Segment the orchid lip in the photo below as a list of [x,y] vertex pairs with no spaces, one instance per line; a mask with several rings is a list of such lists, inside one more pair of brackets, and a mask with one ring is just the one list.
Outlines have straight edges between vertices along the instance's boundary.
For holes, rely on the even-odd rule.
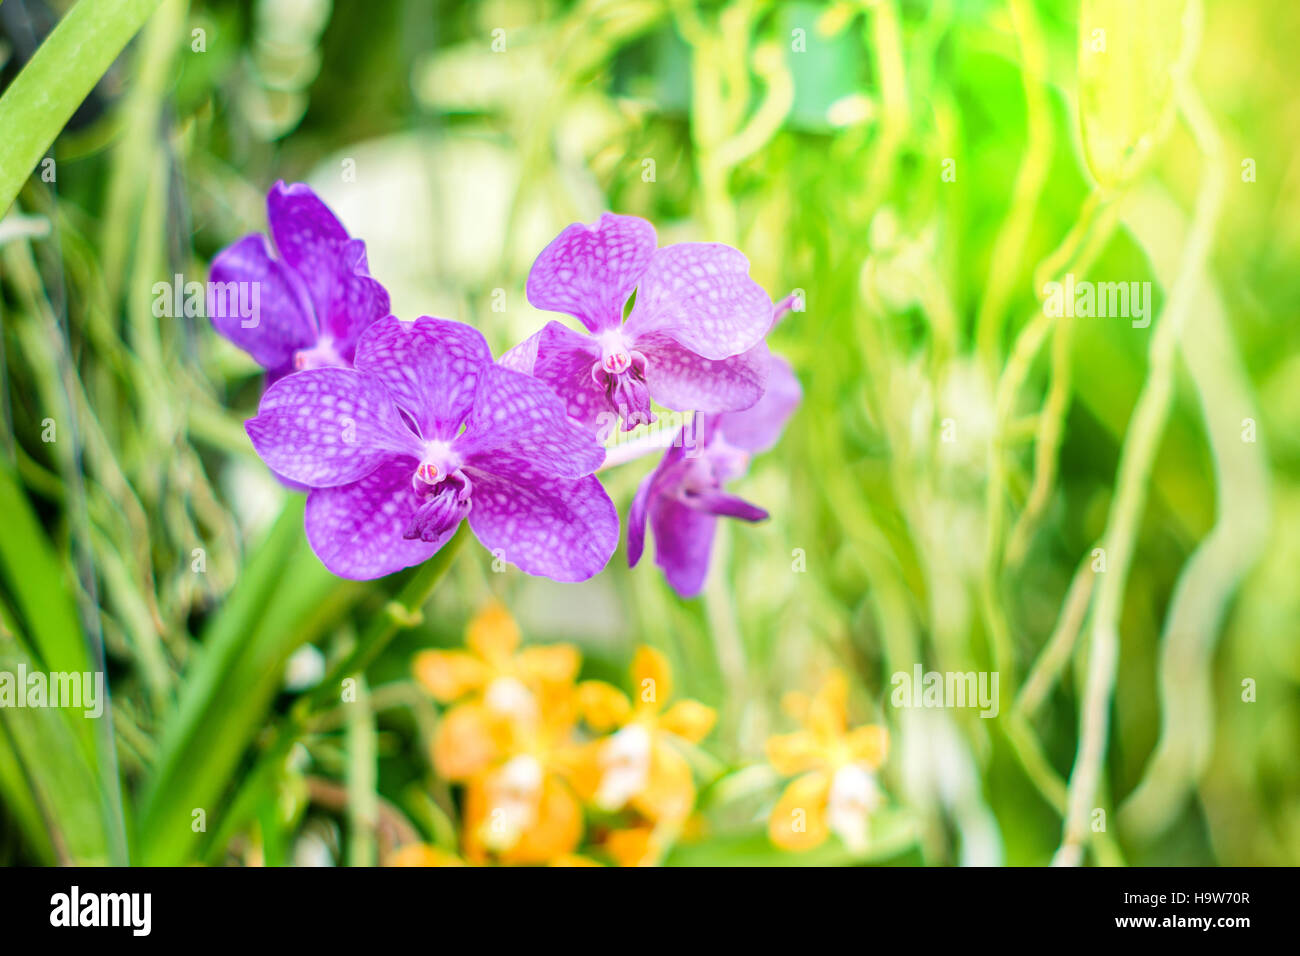
[[591,378],[605,392],[611,408],[615,410],[623,421],[623,431],[630,431],[639,425],[653,423],[657,419],[651,408],[650,395],[645,382],[646,358],[642,352],[626,349],[621,334],[615,331],[601,338],[602,358],[591,366]]
[[425,541],[436,541],[450,532],[469,514],[472,506],[472,481],[457,467],[435,483],[426,482],[422,474],[431,474],[436,466],[425,461],[417,470],[413,483],[419,500],[403,531],[403,537],[410,539],[419,538]]

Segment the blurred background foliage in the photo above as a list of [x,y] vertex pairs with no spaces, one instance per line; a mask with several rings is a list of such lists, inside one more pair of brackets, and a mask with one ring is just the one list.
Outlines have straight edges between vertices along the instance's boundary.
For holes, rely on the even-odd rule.
[[[715,707],[719,718],[695,767],[700,812],[665,851],[667,863],[967,863],[1294,864],[1300,861],[1300,330],[1299,102],[1290,61],[1300,8],[1286,0],[1133,5],[1105,0],[883,0],[844,3],[638,0],[333,3],[326,0],[164,1],[68,124],[0,227],[0,611],[0,661],[63,671],[107,667],[112,717],[92,724],[56,711],[0,711],[0,858],[6,861],[368,863],[411,840],[456,850],[461,799],[429,762],[440,711],[411,678],[419,649],[459,646],[470,616],[493,600],[509,608],[528,642],[577,644],[585,676],[623,685],[635,645],[658,647],[671,662],[679,694]],[[265,189],[277,179],[310,181],[367,249],[398,316],[439,315],[475,324],[499,353],[544,322],[522,291],[531,259],[565,224],[611,210],[651,218],[663,242],[710,239],[739,246],[774,299],[799,289],[805,305],[771,335],[801,378],[806,398],[776,449],[757,460],[738,491],[773,511],[764,525],[722,529],[705,595],[680,602],[650,565],[628,572],[621,547],[605,574],[576,587],[494,570],[481,549],[464,548],[419,616],[419,570],[365,587],[331,578],[304,545],[300,501],[267,474],[241,431],[263,387],[258,369],[197,317],[155,318],[154,283],[201,279],[219,248],[264,226]],[[777,705],[786,691],[814,691],[835,667],[849,673],[851,723],[887,725],[893,745],[880,777],[889,805],[864,853],[832,841],[810,855],[776,851],[764,831],[782,782],[763,763],[764,740],[793,727]],[[890,675],[924,668],[1000,673],[1000,715],[892,707]],[[1151,327],[1116,318],[1051,319],[1040,306],[1044,283],[1070,272],[1080,279],[1153,283]],[[69,4],[4,0],[0,60],[7,87]],[[357,704],[341,706],[325,669],[356,674],[368,663]],[[623,510],[649,461],[607,474],[610,493]],[[599,859],[600,820],[583,843]]]

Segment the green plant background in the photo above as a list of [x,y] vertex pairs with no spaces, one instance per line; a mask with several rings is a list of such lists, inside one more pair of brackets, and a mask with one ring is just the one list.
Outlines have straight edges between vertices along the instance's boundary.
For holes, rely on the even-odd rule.
[[[1300,863],[1300,354],[1299,103],[1291,61],[1300,8],[1288,1],[1129,4],[1110,0],[877,0],[873,2],[400,2],[78,3],[39,54],[24,46],[17,25],[70,8],[8,0],[1,13],[0,205],[18,197],[0,227],[0,667],[108,671],[112,718],[94,722],[53,710],[0,710],[0,861],[374,863],[376,812],[434,843],[453,841],[456,807],[425,756],[437,712],[408,676],[415,649],[459,644],[467,617],[493,596],[511,608],[529,640],[578,642],[586,675],[620,681],[637,642],[668,653],[683,692],[719,708],[700,773],[702,835],[673,849],[671,863]],[[736,244],[774,298],[799,289],[804,303],[771,336],[799,374],[806,398],[779,445],[736,488],[773,512],[769,523],[723,531],[703,597],[679,601],[649,563],[629,573],[622,546],[602,576],[578,586],[498,572],[473,542],[455,558],[367,586],[332,579],[303,542],[300,498],[279,487],[254,456],[241,427],[261,393],[259,370],[199,319],[153,316],[155,282],[202,279],[216,250],[264,224],[264,191],[277,179],[311,181],[359,238],[401,317],[434,314],[475,324],[498,353],[545,321],[522,292],[531,259],[563,225],[609,210],[651,218],[663,242],[706,239]],[[895,744],[882,778],[891,800],[871,852],[858,859],[834,842],[800,857],[775,851],[763,827],[780,782],[760,769],[764,737],[789,728],[777,705],[784,690],[813,688],[836,665],[851,674],[854,720],[887,724]],[[1097,281],[1151,282],[1155,313],[1148,329],[1119,318],[1050,318],[1039,305],[1044,282],[1069,274]],[[890,675],[924,668],[999,672],[1000,714],[892,707]],[[310,642],[341,675],[367,664],[360,707],[334,707],[330,679],[306,696],[285,689],[285,662]],[[612,470],[606,487],[624,509],[648,461]],[[331,781],[346,795],[336,806],[317,798]]]

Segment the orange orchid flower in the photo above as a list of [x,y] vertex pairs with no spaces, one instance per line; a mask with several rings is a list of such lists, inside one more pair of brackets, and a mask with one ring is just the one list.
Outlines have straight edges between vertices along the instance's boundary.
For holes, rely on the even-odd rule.
[[417,680],[441,703],[450,703],[471,695],[478,696],[495,711],[514,716],[530,716],[535,703],[535,693],[542,684],[571,683],[576,677],[580,664],[579,651],[574,645],[564,643],[520,648],[520,632],[514,619],[501,604],[493,602],[477,613],[467,626],[466,639],[468,650],[426,650],[415,656],[414,669]]
[[513,724],[538,719],[538,695],[548,687],[570,685],[579,671],[580,654],[574,645],[560,644],[519,648],[520,634],[516,622],[502,606],[493,602],[477,614],[468,625],[466,640],[468,650],[425,650],[414,657],[413,668],[417,681],[442,703],[461,701],[444,713],[433,741],[433,761],[441,774],[451,780],[465,780],[492,764],[508,745]]
[[467,782],[464,809],[464,846],[467,859],[477,863],[492,857],[503,863],[528,864],[549,863],[571,857],[583,834],[583,810],[568,780],[578,747],[573,740],[577,714],[572,688],[552,685],[541,691],[539,719],[512,725],[502,753],[493,763],[472,775]]
[[[384,861],[384,865],[390,867],[463,867],[469,865],[461,857],[432,845],[420,843],[412,843],[398,848]],[[552,867],[599,867],[603,865],[597,861],[581,854],[567,853],[556,857],[547,864]]]
[[849,730],[847,712],[848,683],[844,673],[835,670],[815,696],[787,694],[785,709],[805,726],[801,731],[769,738],[766,748],[769,762],[781,776],[795,776],[782,793],[769,819],[769,835],[774,844],[786,850],[805,850],[817,847],[834,832],[851,850],[860,851],[869,843],[869,815],[885,801],[874,773],[884,762],[888,747],[888,732],[881,726],[862,726]]
[[717,718],[714,710],[694,700],[683,700],[665,707],[672,694],[672,673],[666,658],[658,651],[642,645],[636,653],[631,670],[636,690],[635,702],[618,689],[599,681],[582,682],[577,689],[578,708],[586,722],[597,732],[613,731],[608,736],[587,746],[576,777],[581,794],[607,812],[630,807],[651,821],[684,821],[694,805],[696,791],[690,767],[678,748],[681,741],[696,744],[708,734]]
[[400,847],[387,857],[383,864],[389,867],[461,867],[467,864],[455,854],[429,844],[411,843]]

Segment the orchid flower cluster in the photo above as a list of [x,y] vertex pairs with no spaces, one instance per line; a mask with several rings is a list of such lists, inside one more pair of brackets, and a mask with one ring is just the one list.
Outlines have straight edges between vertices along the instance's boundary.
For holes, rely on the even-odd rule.
[[769,351],[764,340],[776,317],[773,302],[749,275],[746,257],[723,244],[688,242],[658,248],[654,226],[641,218],[605,213],[595,225],[571,224],[540,253],[526,282],[532,305],[577,319],[587,335],[554,320],[495,361],[481,332],[463,323],[424,315],[408,323],[390,314],[388,293],[369,273],[365,250],[307,185],[278,182],[267,197],[270,238],[251,234],[221,252],[212,263],[209,289],[256,282],[262,306],[253,324],[209,306],[216,330],[266,369],[268,386],[246,428],[256,453],[284,482],[307,489],[305,527],[310,546],[331,573],[350,579],[374,579],[426,561],[447,543],[464,520],[486,549],[528,573],[563,581],[587,580],[606,566],[619,540],[619,515],[595,474],[606,460],[602,439],[613,422],[627,431],[658,420],[652,404],[696,415],[675,437],[657,468],[640,484],[628,516],[628,558],[632,566],[642,557],[647,522],[656,539],[656,562],[681,596],[693,596],[704,584],[717,517],[764,520],[766,511],[725,492],[726,483],[744,474],[751,456],[773,446],[801,397],[790,365]]
[[[385,855],[392,866],[532,865],[573,866],[661,864],[675,846],[702,835],[695,767],[718,765],[704,748],[718,717],[712,706],[675,694],[673,670],[664,654],[649,646],[638,647],[629,670],[631,693],[600,680],[578,680],[583,660],[578,646],[567,643],[523,645],[518,625],[503,606],[491,602],[468,623],[465,649],[422,650],[412,660],[415,680],[443,708],[430,744],[430,760],[439,777],[460,791],[461,798],[447,804],[457,834],[442,833],[439,845],[411,841]],[[765,753],[772,777],[792,778],[775,798],[768,816],[768,837],[779,850],[811,851],[834,837],[852,852],[864,852],[871,844],[873,816],[886,801],[875,774],[886,758],[889,737],[883,726],[848,726],[847,678],[835,670],[815,694],[789,693],[784,708],[802,726],[796,731],[769,737]]]

